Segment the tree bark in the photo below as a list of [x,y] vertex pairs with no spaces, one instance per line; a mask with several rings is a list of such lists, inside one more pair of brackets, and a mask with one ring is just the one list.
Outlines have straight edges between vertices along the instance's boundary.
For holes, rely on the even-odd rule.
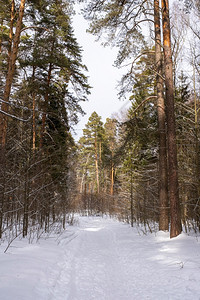
[[171,221],[170,232],[170,236],[171,238],[175,237],[181,233],[182,229],[181,220],[180,205],[179,196],[178,177],[178,173],[176,139],[175,125],[174,102],[174,96],[173,73],[173,68],[171,48],[170,24],[169,13],[169,4],[168,0],[162,0],[162,5],[163,39],[164,54],[165,68],[165,74],[166,96],[166,106],[167,128],[168,166],[169,170],[169,189],[170,211],[170,217]]
[[113,152],[114,147],[114,143],[112,141],[111,144],[111,182],[110,191],[110,195],[113,196],[114,194],[114,173],[115,171],[113,159],[114,155],[114,150]]
[[50,62],[48,73],[47,80],[47,88],[46,93],[44,98],[45,98],[44,104],[44,108],[42,116],[42,125],[40,137],[40,150],[43,146],[44,138],[45,127],[46,121],[47,108],[49,96],[49,88],[51,79],[52,65]]
[[[43,146],[44,138],[45,127],[46,121],[47,109],[49,97],[49,90],[51,79],[51,77],[53,65],[54,64],[50,63],[49,66],[47,78],[47,84],[45,97],[43,114],[42,115],[42,126],[40,136],[40,150]],[[54,44],[55,42],[53,41],[51,49],[51,55],[53,54],[54,50]]]
[[99,174],[98,159],[97,144],[97,135],[95,132],[95,158],[96,174],[96,178],[97,190],[98,195],[100,191],[99,184]]
[[[35,154],[36,146],[36,116],[35,112],[36,106],[36,102],[35,91],[33,91],[32,96],[32,111],[33,109],[32,116],[32,148],[33,154]],[[35,78],[35,71],[36,67],[34,66],[33,65],[32,81],[33,85],[34,84]]]
[[13,29],[14,25],[15,13],[15,2],[16,1],[12,0],[11,9],[10,27],[9,36],[9,40],[8,55],[8,64],[9,66],[9,62],[11,55],[12,48],[13,38]]
[[[194,103],[195,121],[195,158],[196,170],[195,174],[196,180],[196,191],[197,205],[198,203],[198,202],[200,194],[200,149],[199,134],[198,115],[199,107],[198,109],[197,100],[196,83],[195,72],[194,61],[193,64],[193,81],[194,99]],[[194,218],[197,219],[197,224],[199,224],[199,219],[200,209],[198,204],[196,211],[196,214],[198,216]]]
[[157,76],[156,77],[157,101],[158,128],[159,134],[159,230],[168,231],[169,229],[169,220],[168,185],[167,166],[166,131],[166,127],[165,122],[166,118],[165,113],[165,107],[163,91],[163,84],[162,73],[163,69],[162,60],[161,41],[160,18],[160,11],[159,0],[154,0],[154,15],[155,37],[155,64]]
[[131,227],[133,227],[134,219],[133,204],[133,174],[132,163],[131,166],[131,174],[130,189],[130,200],[131,204],[130,202],[131,206],[130,204],[131,208],[130,206],[131,212]]
[[114,170],[113,161],[111,161],[111,184],[110,191],[110,195],[113,196],[114,192]]
[[[22,25],[23,16],[24,14],[25,0],[21,0],[19,9],[18,18],[17,20],[15,34],[11,51],[9,60],[8,69],[5,86],[4,95],[3,99],[4,101],[1,106],[1,110],[5,112],[8,112],[8,104],[10,96],[11,88],[15,71],[15,65],[17,57],[21,31]],[[3,114],[0,114],[0,144],[4,149],[6,141],[7,121],[7,116]]]
[[1,26],[0,33],[1,31],[0,40],[0,55],[2,51],[2,41],[3,27],[3,21],[5,20],[1,19]]

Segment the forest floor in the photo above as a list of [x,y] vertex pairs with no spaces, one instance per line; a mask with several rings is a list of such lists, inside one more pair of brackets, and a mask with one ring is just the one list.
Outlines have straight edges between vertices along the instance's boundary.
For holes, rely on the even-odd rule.
[[139,233],[137,229],[109,218],[93,217],[79,217],[77,224],[66,228],[62,235],[49,237],[48,239],[41,238],[37,244],[28,244],[27,240],[15,240],[4,254],[6,244],[1,244],[0,249],[0,300],[114,300],[141,300],[145,299],[160,300],[170,299],[191,300],[200,299],[200,237],[189,236],[184,233],[176,238],[170,240],[168,233],[161,232],[146,235]]

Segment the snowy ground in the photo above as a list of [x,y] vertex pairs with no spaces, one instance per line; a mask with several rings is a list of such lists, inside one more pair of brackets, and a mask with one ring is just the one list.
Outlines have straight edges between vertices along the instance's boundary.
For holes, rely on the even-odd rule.
[[7,300],[123,300],[137,300],[150,299],[154,300],[177,299],[184,299],[193,300],[200,299],[200,243],[198,239],[183,234],[176,238],[170,240],[168,234],[160,232],[156,235],[139,235],[137,230],[119,222],[107,218],[91,218],[81,217],[78,225],[69,227],[59,238],[40,239],[38,244],[29,244],[25,241],[15,241],[4,255],[5,244],[0,246],[0,300]]

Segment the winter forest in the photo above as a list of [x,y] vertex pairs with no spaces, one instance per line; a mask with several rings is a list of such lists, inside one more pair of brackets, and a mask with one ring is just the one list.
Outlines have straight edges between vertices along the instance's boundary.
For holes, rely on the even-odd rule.
[[[199,262],[194,235],[198,243],[200,227],[200,2],[196,0],[71,0],[0,0],[0,247],[3,252],[16,251],[18,259],[11,265],[14,256],[0,256],[1,265],[0,278],[4,278],[5,286],[0,284],[2,300],[42,299],[96,300],[143,299],[199,299],[199,280],[196,276]],[[73,19],[78,12],[88,23],[88,34],[95,36],[96,42],[103,46],[118,49],[112,63],[124,72],[117,84],[118,98],[130,102],[125,112],[109,116],[104,122],[98,111],[94,111],[89,117],[77,141],[74,128],[85,114],[82,107],[92,92],[90,72],[82,57],[84,51],[74,32]],[[37,270],[31,276],[31,283],[37,285],[39,297],[29,291],[29,284],[23,284],[23,297],[15,293],[22,275],[29,270]],[[43,238],[53,234],[60,247],[56,248],[50,239],[43,247]],[[17,286],[13,295],[8,293],[10,275]],[[30,248],[22,246],[25,240],[29,243],[40,241],[41,245]],[[43,286],[36,284],[36,273],[41,272],[41,267],[46,268],[39,282]],[[164,270],[154,263],[162,260],[168,264]],[[48,271],[47,265],[56,258],[58,263]],[[24,257],[29,257],[24,265],[18,263]],[[176,262],[175,255],[181,252],[183,256]],[[177,264],[182,277],[177,280]],[[76,227],[78,223],[76,215],[80,217],[80,227]],[[150,290],[156,284],[158,290]],[[175,297],[176,283],[179,287]],[[144,294],[143,278],[146,286]],[[37,260],[32,260],[37,253]],[[15,272],[23,272],[15,276]],[[172,290],[168,288],[169,281]],[[135,288],[132,280],[134,276]],[[185,284],[182,290],[183,279]],[[156,251],[161,251],[155,256]]]
[[[199,101],[200,93],[200,4],[197,0],[188,1],[146,0],[142,1],[116,0],[49,1],[43,0],[0,0],[0,7],[0,182],[0,239],[10,241],[20,235],[24,237],[50,231],[54,224],[65,229],[66,224],[71,224],[75,213],[90,215],[109,215],[131,225],[143,225],[145,231],[170,231],[170,238],[178,236],[182,231],[199,233],[200,225],[200,105]],[[88,31],[102,41],[105,47],[116,47],[118,52],[115,62],[116,69],[124,67],[124,73],[118,86],[119,98],[128,98],[131,104],[126,113],[108,119],[104,122],[95,110],[90,116],[79,141],[75,141],[73,128],[84,113],[81,106],[90,93],[89,71],[82,60],[82,49],[77,40],[73,28],[73,17],[76,13],[77,2],[81,2],[81,10],[84,17],[88,22]]]

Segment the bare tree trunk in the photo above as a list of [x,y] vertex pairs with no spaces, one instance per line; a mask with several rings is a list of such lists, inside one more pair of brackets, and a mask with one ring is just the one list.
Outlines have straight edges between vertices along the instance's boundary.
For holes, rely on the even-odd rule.
[[[42,116],[42,125],[40,137],[40,150],[43,146],[44,136],[46,120],[47,108],[49,96],[49,88],[51,79],[52,67],[52,63],[50,63],[48,72],[47,81],[47,90],[45,95],[45,99],[44,108]],[[53,50],[54,45],[52,48],[52,52]]]
[[[1,106],[1,110],[6,113],[8,112],[8,104],[10,96],[11,88],[13,80],[15,69],[15,65],[18,52],[18,48],[20,40],[20,37],[22,25],[23,16],[24,14],[25,0],[21,0],[19,9],[18,18],[17,20],[15,34],[11,51],[9,61],[8,69],[5,86],[4,95],[3,99],[4,101]],[[4,149],[4,147],[6,142],[7,120],[7,116],[4,114],[0,114],[0,143]]]
[[28,228],[29,214],[29,197],[28,193],[29,195],[28,188],[28,178],[27,174],[28,170],[27,169],[24,177],[24,203],[23,220],[23,237],[27,236],[28,232]]
[[131,206],[130,208],[131,210],[131,227],[133,227],[134,219],[133,203],[133,172],[132,163],[131,166],[131,178],[130,185],[131,183],[130,190],[130,200],[131,204],[130,202]]
[[180,205],[179,198],[178,175],[176,139],[175,125],[174,102],[174,97],[173,74],[173,67],[171,49],[170,25],[169,12],[169,4],[168,0],[162,0],[162,10],[163,32],[164,60],[165,60],[165,74],[166,96],[166,106],[167,128],[168,156],[169,180],[169,189],[170,211],[171,222],[170,235],[171,238],[175,237],[181,233],[182,229],[181,220]]
[[169,207],[168,198],[168,186],[167,165],[166,132],[165,119],[166,121],[165,111],[165,107],[163,91],[163,85],[162,72],[163,68],[162,63],[161,38],[160,21],[160,11],[159,0],[154,0],[154,15],[155,37],[155,62],[157,75],[156,79],[157,99],[158,128],[159,132],[159,230],[169,230],[169,212],[168,205]]
[[90,155],[90,153],[88,153],[87,160],[86,161],[86,165],[85,163],[86,167],[84,171],[83,169],[83,173],[80,186],[80,194],[84,193],[83,192],[84,181],[84,179],[86,183],[87,175],[87,168]]
[[[36,120],[35,116],[35,112],[36,104],[35,93],[33,90],[32,97],[32,111],[33,109],[32,116],[32,148],[33,154],[35,154],[36,144],[36,127],[35,118]],[[33,66],[33,70],[32,79],[34,85],[35,77],[35,66]]]
[[2,238],[3,228],[3,223],[4,211],[5,195],[5,184],[6,186],[5,177],[6,179],[5,174],[5,165],[2,167],[4,167],[1,171],[1,178],[0,176],[1,180],[0,197],[0,238]]
[[32,147],[33,153],[35,153],[36,145],[36,130],[35,115],[35,107],[36,105],[35,94],[34,91],[32,96],[33,98],[32,108],[33,112],[32,119],[32,131],[33,129],[32,138]]
[[95,133],[95,160],[96,172],[96,176],[97,190],[98,195],[100,191],[99,186],[99,173],[98,162],[98,158],[97,143],[97,137]]
[[2,18],[1,21],[1,26],[0,33],[1,31],[0,38],[0,55],[2,51],[2,40],[3,28],[3,24],[4,20]]
[[113,160],[111,163],[111,182],[110,195],[113,196],[114,192],[114,171]]
[[197,102],[196,82],[195,73],[195,66],[193,61],[193,81],[194,99],[194,103],[195,121],[195,158],[196,170],[195,174],[196,180],[196,195],[197,201],[196,206],[197,204],[196,215],[198,215],[194,218],[198,220],[197,221],[198,227],[199,225],[199,219],[200,209],[198,204],[200,193],[200,149],[199,134],[198,115],[199,110]]
[[8,55],[8,64],[9,66],[9,62],[11,55],[12,48],[13,38],[13,29],[14,25],[15,11],[15,2],[16,1],[12,0],[11,9],[11,15],[10,24],[9,39]]
[[[114,171],[115,171],[114,167],[113,158],[114,154],[112,150],[111,152],[111,184],[110,191],[110,195],[113,196],[114,192]],[[113,142],[111,146],[113,149]]]
[[87,184],[85,181],[84,188],[84,200],[83,198],[84,202],[84,209],[86,212],[87,208],[87,196],[88,198],[87,191]]

